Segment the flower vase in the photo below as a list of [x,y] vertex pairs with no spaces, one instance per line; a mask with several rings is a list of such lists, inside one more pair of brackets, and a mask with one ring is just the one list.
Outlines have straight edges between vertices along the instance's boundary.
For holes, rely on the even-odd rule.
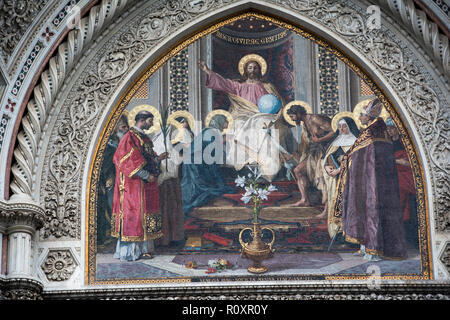
[[[275,239],[275,233],[271,228],[267,227],[261,227],[260,223],[256,214],[253,220],[253,226],[242,229],[239,235],[239,241],[241,245],[241,256],[249,259],[253,261],[253,265],[249,266],[247,270],[251,273],[259,274],[267,272],[268,268],[262,264],[262,261],[271,257],[274,251],[273,246]],[[263,230],[269,230],[272,234],[272,241],[269,243],[264,243],[262,240],[262,234]],[[251,230],[252,241],[247,243],[242,240],[242,235],[246,230]]]

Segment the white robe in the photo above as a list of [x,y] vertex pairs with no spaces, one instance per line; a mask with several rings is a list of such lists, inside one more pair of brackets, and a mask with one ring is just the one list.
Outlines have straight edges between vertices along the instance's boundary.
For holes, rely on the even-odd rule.
[[349,150],[356,140],[356,137],[351,133],[344,135],[339,135],[332,143],[326,152],[325,156],[321,162],[321,167],[323,171],[323,178],[324,180],[327,198],[326,200],[328,205],[328,231],[331,238],[340,230],[340,225],[333,220],[332,211],[333,213],[332,207],[336,191],[337,186],[338,176],[333,177],[328,174],[325,169],[327,162],[328,157],[336,151],[337,151],[340,146],[345,153]]
[[267,129],[270,124],[274,122],[282,115],[281,111],[277,114],[261,113],[256,105],[249,101],[235,95],[229,94],[230,100],[232,104],[230,109],[233,120],[232,127],[228,130],[226,138],[227,142],[226,164],[233,167],[238,171],[248,164],[258,164],[264,178],[269,181],[273,179],[281,168],[281,164],[279,156],[280,146],[279,135],[277,131],[272,128],[269,133]]
[[161,130],[152,135],[151,139],[154,145],[153,150],[159,155],[167,151],[169,155],[168,160],[161,160],[161,173],[158,177],[158,185],[161,185],[164,181],[169,179],[178,177],[178,168],[182,161],[182,159],[179,153],[172,145],[170,137],[173,136],[170,129],[166,141],[166,148],[164,145],[164,137]]

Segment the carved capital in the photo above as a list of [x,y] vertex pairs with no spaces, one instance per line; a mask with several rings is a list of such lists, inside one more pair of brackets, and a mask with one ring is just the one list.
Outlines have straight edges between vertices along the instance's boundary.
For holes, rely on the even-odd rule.
[[31,234],[35,231],[41,228],[44,224],[44,210],[30,199],[26,198],[13,197],[11,200],[6,202],[0,201],[0,227],[9,233],[14,232],[26,232]]

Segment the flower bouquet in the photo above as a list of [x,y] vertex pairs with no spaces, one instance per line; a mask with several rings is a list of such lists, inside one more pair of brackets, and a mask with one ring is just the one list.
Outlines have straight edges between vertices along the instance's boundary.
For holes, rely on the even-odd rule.
[[261,177],[261,173],[258,168],[252,169],[249,165],[248,167],[251,172],[246,176],[240,177],[239,175],[235,180],[235,184],[239,187],[244,188],[245,192],[241,199],[247,205],[251,200],[253,204],[253,222],[257,223],[258,221],[259,214],[262,208],[261,204],[264,200],[268,200],[270,193],[277,190],[277,188],[271,184],[262,186],[257,180]]
[[230,261],[221,258],[221,259],[208,260],[208,265],[209,266],[206,272],[207,273],[212,273],[219,272],[223,271],[227,269],[232,269],[235,267],[234,266]]

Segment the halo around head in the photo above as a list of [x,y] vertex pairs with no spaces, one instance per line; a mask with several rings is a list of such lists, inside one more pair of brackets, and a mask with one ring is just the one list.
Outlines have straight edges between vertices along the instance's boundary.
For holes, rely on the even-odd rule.
[[238,65],[238,69],[241,76],[244,75],[244,68],[247,62],[252,61],[256,61],[259,65],[261,69],[261,74],[263,75],[266,73],[267,69],[267,64],[264,58],[257,54],[249,54],[241,58]]
[[171,120],[178,122],[176,119],[180,117],[182,117],[186,119],[192,131],[195,131],[195,120],[192,114],[189,112],[185,110],[178,110],[171,113],[168,118],[168,121],[173,121]]
[[[345,117],[347,117],[351,118],[356,122],[353,112],[347,111],[343,111],[345,112],[340,112],[335,115],[332,119],[331,125],[334,132],[336,132],[338,128],[338,124],[341,119]],[[358,127],[359,129],[359,126]]]
[[214,116],[218,115],[222,115],[226,117],[228,123],[228,127],[222,131],[223,134],[227,133],[229,131],[233,124],[233,118],[229,112],[225,110],[221,109],[218,109],[214,110],[208,114],[205,120],[205,126],[208,127],[210,123]]
[[[176,120],[177,118],[182,117],[186,119],[187,119],[189,125],[192,131],[196,130],[195,129],[195,121],[193,116],[188,111],[184,110],[180,110],[173,112],[169,115],[168,119],[168,123],[174,126],[178,129],[182,129],[181,123]],[[183,135],[183,131],[182,130],[178,130],[178,132],[175,138],[171,140],[171,143],[174,144],[180,141]]]
[[147,134],[155,133],[156,132],[160,129],[161,121],[161,115],[159,112],[156,107],[149,105],[140,105],[133,108],[133,109],[128,112],[128,122],[130,127],[134,126],[136,122],[135,121],[135,117],[139,112],[144,110],[149,112],[153,114],[153,126],[147,130],[143,131]]
[[[364,108],[369,102],[373,100],[374,99],[367,99],[362,101],[361,101],[357,104],[356,105],[353,110],[353,116],[354,120],[358,127],[359,128],[363,127],[363,128],[367,126],[361,124],[361,122],[359,118],[361,113],[364,109]],[[390,117],[390,115],[387,111],[383,105],[383,107],[379,117],[383,118],[386,122],[386,119]]]
[[288,103],[283,109],[283,116],[286,121],[290,124],[294,126],[297,126],[296,122],[291,119],[287,112],[293,105],[300,105],[305,108],[306,112],[310,114],[312,113],[311,108],[309,104],[303,101],[297,100],[296,100]]

